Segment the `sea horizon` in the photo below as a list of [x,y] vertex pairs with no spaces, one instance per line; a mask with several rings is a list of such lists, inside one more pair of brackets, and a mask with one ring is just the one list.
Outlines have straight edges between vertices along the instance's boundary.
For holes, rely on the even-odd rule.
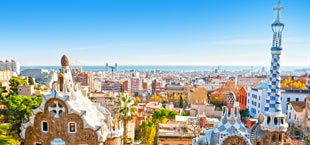
[[[217,69],[228,71],[264,71],[269,71],[269,66],[245,66],[239,65],[241,66],[229,65],[118,65],[118,71],[128,71],[132,70],[141,71],[150,71],[154,70],[167,71],[213,71]],[[74,66],[70,66],[74,68],[78,68],[82,67],[83,71],[90,72],[96,72],[105,71],[105,65],[84,65],[80,66],[76,65]],[[43,66],[21,66],[21,71],[25,70],[26,69],[42,69],[53,70],[51,69],[57,70],[61,68],[61,66],[47,66],[41,65]],[[281,66],[282,71],[298,71],[309,70],[310,67],[302,66]],[[113,67],[115,66],[113,65],[109,65]]]

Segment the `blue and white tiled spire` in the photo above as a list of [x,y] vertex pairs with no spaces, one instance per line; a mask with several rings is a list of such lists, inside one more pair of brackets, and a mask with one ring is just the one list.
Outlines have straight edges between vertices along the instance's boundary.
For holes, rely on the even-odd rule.
[[264,121],[262,125],[263,126],[263,130],[274,131],[286,131],[287,128],[286,117],[287,116],[282,113],[281,100],[281,96],[280,83],[281,79],[280,74],[280,57],[282,49],[281,45],[282,43],[282,33],[284,26],[284,24],[280,22],[280,11],[284,8],[280,6],[280,0],[279,1],[278,6],[273,9],[277,11],[277,17],[275,21],[271,26],[272,26],[273,34],[273,44],[271,50],[272,57],[271,64],[269,83],[268,95],[266,99],[266,103],[264,107],[263,115],[264,117]]
[[278,11],[277,17],[275,21],[272,25],[272,29],[274,34],[273,37],[273,45],[271,49],[272,58],[271,63],[270,75],[269,82],[269,86],[268,95],[266,99],[266,103],[264,109],[265,113],[275,114],[280,113],[282,112],[281,101],[280,94],[281,96],[280,87],[280,79],[281,81],[280,74],[280,57],[282,49],[281,47],[282,33],[284,26],[284,24],[280,22],[280,10],[284,9],[280,5],[280,0],[279,3],[278,7],[274,8],[274,9]]

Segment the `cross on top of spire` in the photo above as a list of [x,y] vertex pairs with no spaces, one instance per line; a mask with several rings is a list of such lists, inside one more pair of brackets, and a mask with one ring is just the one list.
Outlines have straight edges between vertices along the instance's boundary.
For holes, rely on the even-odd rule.
[[284,9],[284,7],[281,7],[281,1],[279,0],[278,2],[278,6],[273,9],[277,11],[277,20],[275,21],[279,21],[280,19],[280,11]]

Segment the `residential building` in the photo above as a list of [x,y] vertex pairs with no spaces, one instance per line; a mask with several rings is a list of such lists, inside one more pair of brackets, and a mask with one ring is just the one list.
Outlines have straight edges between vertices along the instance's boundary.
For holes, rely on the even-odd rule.
[[49,74],[48,70],[44,69],[26,69],[22,71],[20,75],[25,76],[30,76],[34,78],[37,83],[41,83],[44,79],[45,76]]
[[157,126],[157,141],[158,145],[192,145],[192,139],[195,137],[193,133],[188,129],[189,127],[187,124],[183,123],[177,123],[175,122],[171,123],[167,122],[169,123],[159,123]]
[[237,80],[237,87],[246,87],[246,88],[250,87],[254,87],[258,86],[263,82],[264,82],[268,80],[266,76],[261,76],[263,77],[238,77]]
[[135,106],[137,111],[137,116],[135,120],[135,131],[139,131],[140,129],[141,124],[142,126],[143,121],[145,121],[147,117],[146,116],[146,104],[144,103],[139,103]]
[[202,87],[196,87],[198,88],[194,87],[196,88],[191,89],[187,99],[189,100],[187,102],[191,103],[187,105],[200,105],[207,104],[208,100],[207,96],[207,92],[206,88]]
[[81,86],[88,86],[89,90],[87,91],[92,92],[96,91],[94,89],[94,81],[92,73],[88,72],[81,72],[79,73],[73,74],[73,78],[74,82],[76,82],[80,83]]
[[135,93],[141,91],[143,86],[142,87],[143,82],[142,79],[141,79],[137,77],[133,77],[128,80],[127,81],[128,85],[127,86],[127,90],[124,90],[131,93]]
[[240,110],[246,110],[247,109],[246,105],[247,107],[247,91],[245,87],[241,87],[239,90],[239,104]]
[[3,61],[0,60],[0,70],[7,70],[11,71],[13,76],[16,76],[20,74],[20,64],[14,60],[8,61],[9,60]]
[[18,95],[28,96],[32,96],[34,93],[34,86],[32,85],[19,85],[18,88]]
[[152,119],[152,114],[157,110],[161,109],[162,108],[162,104],[157,102],[148,102],[145,107],[146,107],[146,115],[147,119]]
[[306,113],[305,108],[306,103],[303,101],[291,101],[288,105],[288,112],[287,119],[289,126],[289,130],[288,132],[290,136],[291,137],[295,139],[299,139],[303,138],[304,134],[303,135],[303,130],[305,130],[305,118]]
[[105,81],[101,82],[102,87],[101,85],[102,92],[103,91],[110,91],[117,92],[121,92],[122,88],[122,84],[120,82],[114,81]]
[[308,94],[309,95],[310,95],[310,91],[309,89],[305,90],[297,89],[290,89],[286,90],[282,90],[281,93],[282,105],[283,113],[287,114],[287,111],[288,103],[292,101],[305,101],[305,100]]
[[259,114],[263,111],[265,105],[266,99],[267,94],[268,86],[266,82],[264,82],[261,87],[249,87],[247,90],[247,103],[246,101],[247,108],[249,112],[249,115],[254,118],[258,118]]
[[9,86],[9,80],[11,79],[12,75],[12,71],[8,70],[0,70],[0,83],[3,85],[1,86],[0,87],[4,86],[2,87],[4,87],[8,88]]

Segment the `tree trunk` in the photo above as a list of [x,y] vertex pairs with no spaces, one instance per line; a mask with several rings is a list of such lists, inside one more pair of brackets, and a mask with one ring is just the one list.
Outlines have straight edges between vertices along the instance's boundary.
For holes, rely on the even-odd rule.
[[123,141],[123,145],[127,145],[127,140],[128,126],[128,121],[126,120],[124,120],[124,131],[123,136],[124,134],[123,139],[124,137]]

